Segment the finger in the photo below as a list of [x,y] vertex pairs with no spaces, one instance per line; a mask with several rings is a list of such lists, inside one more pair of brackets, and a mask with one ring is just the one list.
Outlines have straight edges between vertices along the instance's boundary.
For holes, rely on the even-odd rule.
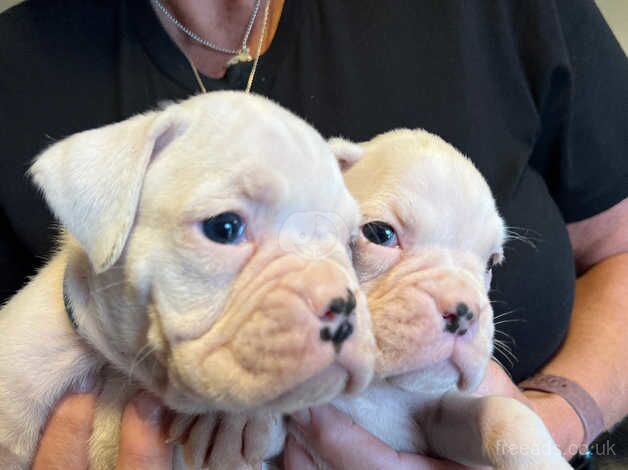
[[248,419],[243,431],[242,450],[244,460],[255,467],[257,463],[262,462],[270,447],[273,434],[273,427],[278,425],[276,419],[268,413],[260,413]]
[[241,415],[231,414],[223,414],[218,425],[211,450],[208,456],[208,468],[213,469],[226,469],[245,468],[248,467],[241,454],[242,448],[242,440],[241,438],[246,421],[245,417]]
[[413,454],[397,452],[386,444],[352,421],[348,415],[339,411],[332,406],[327,405],[300,411],[292,416],[307,443],[314,451],[320,457],[334,468],[345,469],[382,470],[386,469],[405,470],[461,470],[467,468],[457,464]]
[[88,441],[91,435],[96,396],[94,393],[81,393],[66,396],[60,400],[50,416],[33,463],[32,470],[86,470],[88,466]]
[[493,360],[491,360],[485,372],[485,376],[475,392],[479,396],[504,396],[513,398],[523,403],[534,411],[534,407],[528,396],[525,395],[512,380],[506,371],[501,366]]
[[283,455],[283,463],[285,470],[318,470],[313,460],[307,452],[297,441],[292,435],[289,435],[286,442]]
[[184,446],[184,458],[189,467],[196,469],[201,468],[208,450],[211,445],[211,438],[218,423],[218,416],[214,413],[203,415],[198,417],[190,431],[186,442]]
[[475,393],[482,396],[494,395],[505,396],[513,398],[517,398],[520,393],[519,389],[512,381],[512,380],[508,374],[498,363],[491,359],[486,369],[484,377],[482,381],[476,390]]
[[183,444],[185,443],[187,434],[198,417],[197,415],[176,414],[171,421],[167,435],[167,442],[177,442]]
[[125,408],[122,420],[117,470],[151,470],[170,469],[172,464],[172,446],[167,444],[162,429],[162,420],[165,414],[160,402],[153,396],[145,392],[140,392]]

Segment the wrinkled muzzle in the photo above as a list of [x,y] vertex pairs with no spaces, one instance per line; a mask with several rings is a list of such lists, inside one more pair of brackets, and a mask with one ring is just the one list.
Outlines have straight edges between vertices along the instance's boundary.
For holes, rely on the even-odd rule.
[[282,252],[271,256],[255,254],[236,279],[222,314],[207,332],[198,338],[173,345],[170,369],[175,383],[198,398],[208,400],[214,406],[227,410],[238,410],[270,407],[283,412],[330,400],[339,394],[358,392],[368,385],[372,374],[374,359],[374,342],[365,298],[359,289],[355,276],[347,261],[327,257],[320,259],[305,259],[295,254]]
[[368,296],[377,346],[376,361],[376,375],[392,382],[412,388],[448,387],[455,386],[467,390],[475,388],[491,356],[493,332],[492,310],[482,286],[464,269],[450,266],[419,264],[410,260],[364,286]]

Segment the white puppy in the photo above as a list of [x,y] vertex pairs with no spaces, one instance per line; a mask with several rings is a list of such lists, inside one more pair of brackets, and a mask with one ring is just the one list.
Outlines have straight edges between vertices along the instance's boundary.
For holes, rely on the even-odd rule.
[[488,296],[492,265],[501,261],[505,230],[488,185],[470,161],[442,139],[423,130],[395,130],[359,146],[340,139],[331,142],[346,167],[345,182],[360,204],[363,215],[362,231],[354,251],[354,263],[363,289],[367,295],[377,347],[376,376],[373,385],[357,398],[333,402],[360,424],[397,450],[441,456],[468,465],[491,465],[497,469],[537,469],[553,470],[569,468],[540,418],[517,400],[497,396],[479,397],[472,394],[480,382],[492,353],[493,315]]
[[[212,438],[231,445],[213,447],[206,461],[213,468],[237,468],[277,452],[283,443],[282,428],[275,415],[333,399],[340,393],[360,391],[370,381],[374,359],[374,345],[365,297],[360,293],[347,246],[351,233],[358,230],[359,208],[344,186],[339,167],[326,142],[306,123],[266,99],[233,92],[215,92],[112,125],[74,135],[52,146],[37,159],[31,171],[47,202],[67,230],[53,259],[0,311],[0,469],[28,469],[50,409],[64,392],[94,373],[102,384],[90,448],[91,469],[109,469],[115,466],[121,409],[138,387],[151,391],[173,410],[181,413],[172,425],[171,438],[186,436],[185,449],[176,447],[174,468],[183,468],[183,456],[194,469],[204,463]],[[309,236],[306,252],[301,238]],[[316,222],[316,233],[308,232]]]

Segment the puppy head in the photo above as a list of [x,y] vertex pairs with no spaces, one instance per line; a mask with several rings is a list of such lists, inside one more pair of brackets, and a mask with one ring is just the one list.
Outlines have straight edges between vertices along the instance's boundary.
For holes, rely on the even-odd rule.
[[501,261],[505,229],[488,185],[470,161],[442,139],[423,130],[396,130],[379,136],[362,146],[362,158],[355,158],[356,149],[345,142],[331,144],[341,153],[352,155],[348,160],[353,163],[344,175],[347,185],[360,204],[363,215],[363,223],[354,253],[354,261],[362,287],[367,294],[377,346],[376,375],[405,388],[430,391],[447,389],[456,386],[464,390],[472,390],[479,384],[492,351],[493,327],[491,306],[487,294],[490,283],[492,265]]
[[121,123],[74,136],[50,148],[35,163],[31,172],[58,218],[79,241],[90,260],[84,306],[76,311],[95,311],[100,318],[77,318],[92,342],[118,367],[134,376],[176,410],[195,412],[217,409],[238,411],[266,407],[287,411],[331,399],[339,393],[360,391],[369,381],[375,356],[367,305],[352,268],[348,244],[350,236],[358,231],[359,215],[357,205],[347,190],[332,152],[317,132],[287,111],[265,99],[235,92],[220,92],[203,95]]

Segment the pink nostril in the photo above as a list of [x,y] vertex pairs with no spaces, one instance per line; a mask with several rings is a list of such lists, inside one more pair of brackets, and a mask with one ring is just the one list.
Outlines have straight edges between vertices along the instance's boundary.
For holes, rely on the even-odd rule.
[[444,319],[448,322],[452,322],[456,320],[457,320],[457,315],[453,313],[445,313],[443,316]]
[[328,322],[333,321],[336,317],[336,313],[331,310],[328,310],[321,318],[322,321],[324,321]]

